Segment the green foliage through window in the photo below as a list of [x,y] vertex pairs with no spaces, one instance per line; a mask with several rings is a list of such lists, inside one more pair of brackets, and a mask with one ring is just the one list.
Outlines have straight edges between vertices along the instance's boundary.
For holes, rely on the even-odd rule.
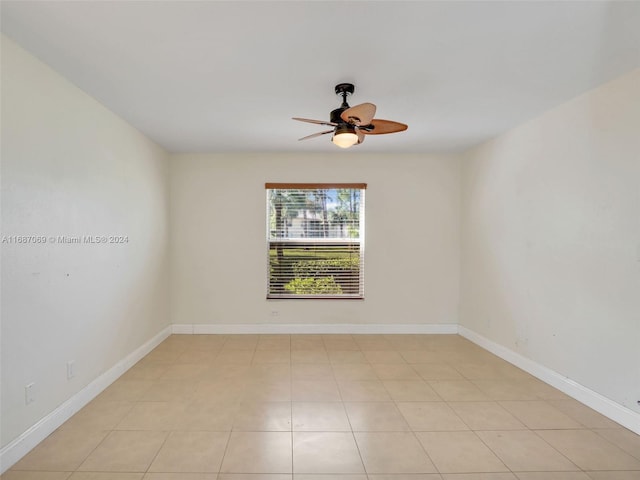
[[320,278],[296,278],[288,283],[284,286],[285,290],[292,293],[302,295],[315,295],[338,294],[342,294],[342,289],[335,281],[333,277],[322,277]]

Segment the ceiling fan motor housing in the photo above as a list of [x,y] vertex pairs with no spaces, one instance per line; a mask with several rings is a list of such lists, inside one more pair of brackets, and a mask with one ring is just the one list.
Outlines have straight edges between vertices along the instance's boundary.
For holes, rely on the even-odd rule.
[[347,107],[341,107],[330,112],[330,122],[338,124],[342,124],[346,123],[341,117],[342,112],[343,112],[350,107],[346,106]]

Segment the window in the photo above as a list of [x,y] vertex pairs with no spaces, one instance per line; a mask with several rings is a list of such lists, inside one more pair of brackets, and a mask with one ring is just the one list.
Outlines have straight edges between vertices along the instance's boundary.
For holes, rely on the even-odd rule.
[[364,295],[363,275],[364,243],[364,209],[366,184],[290,184],[266,183],[267,209],[268,281],[267,298],[349,298],[362,299]]

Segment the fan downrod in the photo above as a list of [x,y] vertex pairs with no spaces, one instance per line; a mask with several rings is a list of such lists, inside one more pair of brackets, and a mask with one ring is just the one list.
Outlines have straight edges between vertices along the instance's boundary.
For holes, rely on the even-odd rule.
[[347,101],[347,96],[353,93],[355,89],[354,85],[350,83],[341,83],[335,86],[335,93],[342,96],[342,103],[340,107],[332,111],[330,115],[330,122],[338,124],[345,123],[340,117],[343,111],[349,108],[349,105]]

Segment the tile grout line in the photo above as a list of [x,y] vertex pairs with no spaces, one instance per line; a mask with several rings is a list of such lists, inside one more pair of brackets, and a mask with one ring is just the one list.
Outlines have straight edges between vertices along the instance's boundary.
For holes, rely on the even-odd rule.
[[351,436],[358,452],[359,457],[363,470],[365,476],[369,479],[369,472],[367,471],[367,467],[361,452],[360,446],[355,435],[355,432],[346,408],[344,398],[338,381],[335,375],[335,371],[331,367],[332,376],[336,384],[341,401],[342,408],[344,412],[351,431]]
[[292,337],[293,336],[289,335],[289,390],[290,394],[289,411],[290,426],[291,456],[291,477],[293,480],[294,472],[294,438],[293,403],[293,382],[292,341]]

